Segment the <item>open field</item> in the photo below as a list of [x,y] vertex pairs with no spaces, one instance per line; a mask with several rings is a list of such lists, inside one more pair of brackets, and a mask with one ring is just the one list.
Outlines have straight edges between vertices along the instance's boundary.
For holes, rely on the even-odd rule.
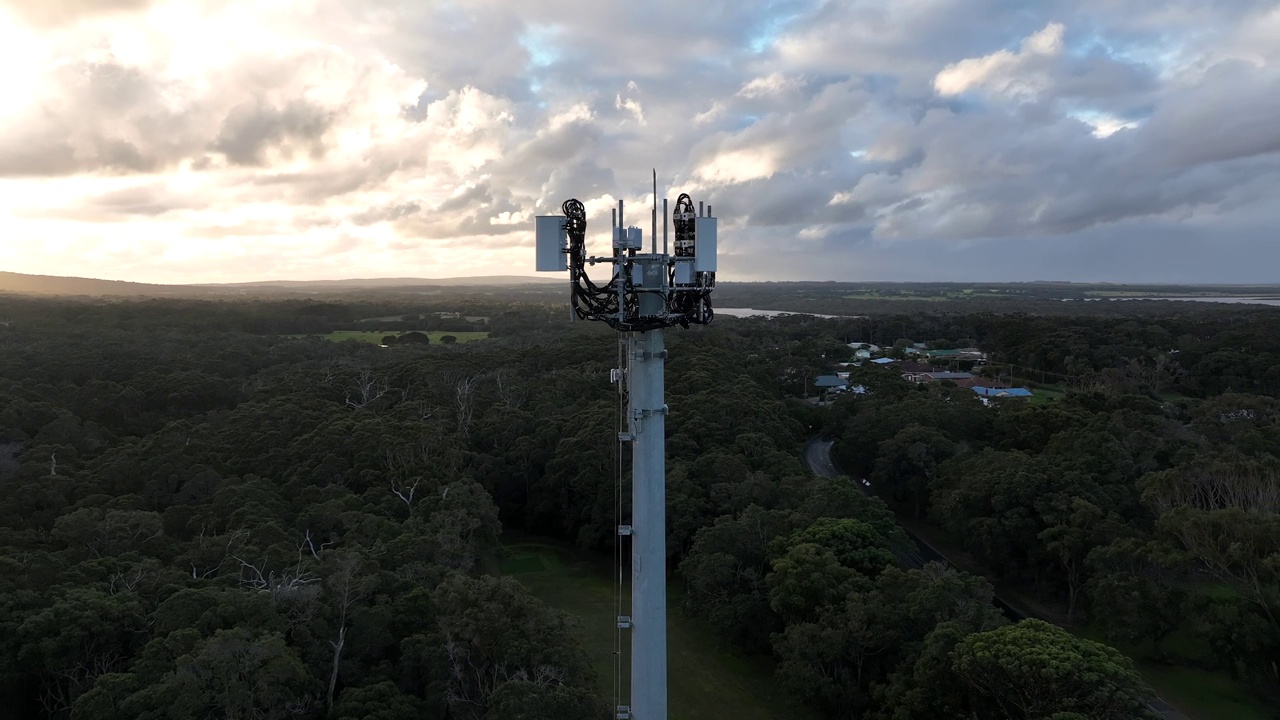
[[[365,331],[347,331],[336,331],[318,336],[331,341],[340,342],[347,340],[353,340],[375,344],[380,344],[383,337],[390,335],[401,335],[408,331],[373,332]],[[462,343],[486,339],[490,336],[488,332],[461,331],[419,331],[429,336],[431,343],[436,344],[440,343],[440,338],[447,335],[451,335],[457,338],[457,343]],[[300,334],[293,337],[305,337]]]
[[[706,718],[733,718],[737,720],[812,720],[815,716],[798,707],[776,687],[768,660],[746,657],[728,649],[717,647],[717,637],[702,622],[684,616],[674,587],[669,594],[669,717],[673,720],[692,720]],[[599,676],[601,694],[611,702],[614,688],[615,580],[607,559],[583,553],[568,545],[536,538],[510,537],[507,549],[510,554],[500,565],[500,573],[514,577],[545,602],[578,618],[583,630],[582,641]],[[628,683],[622,678],[624,692]],[[624,643],[623,653],[630,651]]]

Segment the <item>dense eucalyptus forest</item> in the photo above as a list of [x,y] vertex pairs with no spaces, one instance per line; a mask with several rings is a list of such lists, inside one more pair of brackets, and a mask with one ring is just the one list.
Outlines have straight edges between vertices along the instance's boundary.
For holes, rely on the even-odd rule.
[[[617,470],[616,336],[596,326],[565,323],[562,305],[525,296],[460,291],[438,295],[337,295],[314,299],[34,299],[0,295],[0,705],[17,718],[473,718],[586,719],[612,716],[579,642],[580,624],[498,573],[504,528],[565,539],[607,555],[630,486]],[[780,687],[827,718],[1141,718],[1150,693],[1128,656],[1038,619],[1012,623],[992,605],[992,583],[943,564],[901,568],[893,550],[910,544],[894,514],[936,524],[998,576],[1023,584],[1044,605],[1117,641],[1148,642],[1158,653],[1236,678],[1261,696],[1276,692],[1280,636],[1280,474],[1280,314],[1266,310],[1157,308],[1136,302],[1130,315],[1075,316],[946,309],[851,318],[718,319],[710,328],[670,333],[667,550],[689,614],[701,617],[736,651],[771,658]],[[977,343],[1010,373],[1040,372],[1058,380],[1066,395],[1044,404],[1013,402],[984,407],[968,389],[908,385],[892,370],[854,369],[867,392],[820,408],[802,400],[812,377],[850,354],[846,342],[907,340]],[[465,344],[332,342],[317,335],[336,330],[489,332],[489,339]],[[870,479],[878,498],[848,480],[814,478],[800,459],[805,441],[820,433],[835,439],[835,458],[847,472]]]

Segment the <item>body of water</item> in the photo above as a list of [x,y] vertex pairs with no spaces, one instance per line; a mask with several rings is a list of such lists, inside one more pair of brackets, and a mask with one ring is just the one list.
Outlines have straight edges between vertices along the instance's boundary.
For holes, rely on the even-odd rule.
[[1280,307],[1280,297],[1240,297],[1218,296],[1205,296],[1203,297],[1124,297],[1102,298],[1088,298],[1087,301],[1115,300],[1125,301],[1134,300],[1158,300],[1242,304],[1254,304]]
[[754,309],[750,308],[720,308],[718,307],[713,309],[716,314],[721,314],[734,317],[743,317],[762,316],[771,318],[786,315],[804,315],[826,319],[855,317],[851,316],[828,315],[813,313]]

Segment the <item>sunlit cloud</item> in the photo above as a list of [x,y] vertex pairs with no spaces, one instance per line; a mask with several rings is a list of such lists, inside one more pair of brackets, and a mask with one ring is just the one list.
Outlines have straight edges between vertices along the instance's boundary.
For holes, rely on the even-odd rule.
[[[1180,255],[1159,250],[1165,238],[1214,246],[1217,258],[1249,258],[1237,267],[1280,267],[1280,256],[1251,239],[1279,219],[1266,189],[1280,171],[1280,54],[1280,8],[1262,0],[1150,3],[1049,0],[1011,14],[996,0],[729,3],[700,10],[697,22],[672,25],[688,4],[528,2],[404,3],[393,0],[0,0],[0,269],[166,282],[395,275],[530,274],[515,260],[532,247],[531,219],[576,196],[586,202],[594,238],[621,196],[648,222],[649,168],[657,168],[663,193],[693,192],[722,216],[721,248],[738,278],[855,277],[860,271],[937,278],[1001,258],[1011,276],[1036,277],[1036,252],[1079,258],[1080,276],[1089,276],[1087,248],[1114,236],[1177,276]],[[912,247],[957,248],[944,262]]]

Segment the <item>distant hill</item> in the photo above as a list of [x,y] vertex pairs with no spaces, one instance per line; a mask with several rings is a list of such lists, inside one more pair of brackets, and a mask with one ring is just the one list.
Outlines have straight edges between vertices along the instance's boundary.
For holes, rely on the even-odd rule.
[[431,279],[427,278],[384,278],[301,281],[263,281],[244,283],[216,284],[201,284],[192,287],[221,288],[260,288],[319,289],[370,288],[386,288],[424,286],[507,286],[537,283],[564,283],[561,279],[542,276],[474,276],[468,277]]
[[152,284],[83,278],[33,275],[0,271],[0,293],[75,296],[139,296],[184,297],[251,293],[310,293],[326,291],[361,290],[425,287],[495,287],[555,283],[563,280],[544,277],[505,276],[489,276],[435,279],[419,278],[387,278],[305,281],[269,281],[227,284],[172,285]]
[[192,294],[191,288],[182,286],[150,284],[108,280],[23,274],[0,271],[0,292],[8,293],[48,295],[127,296],[175,296]]

